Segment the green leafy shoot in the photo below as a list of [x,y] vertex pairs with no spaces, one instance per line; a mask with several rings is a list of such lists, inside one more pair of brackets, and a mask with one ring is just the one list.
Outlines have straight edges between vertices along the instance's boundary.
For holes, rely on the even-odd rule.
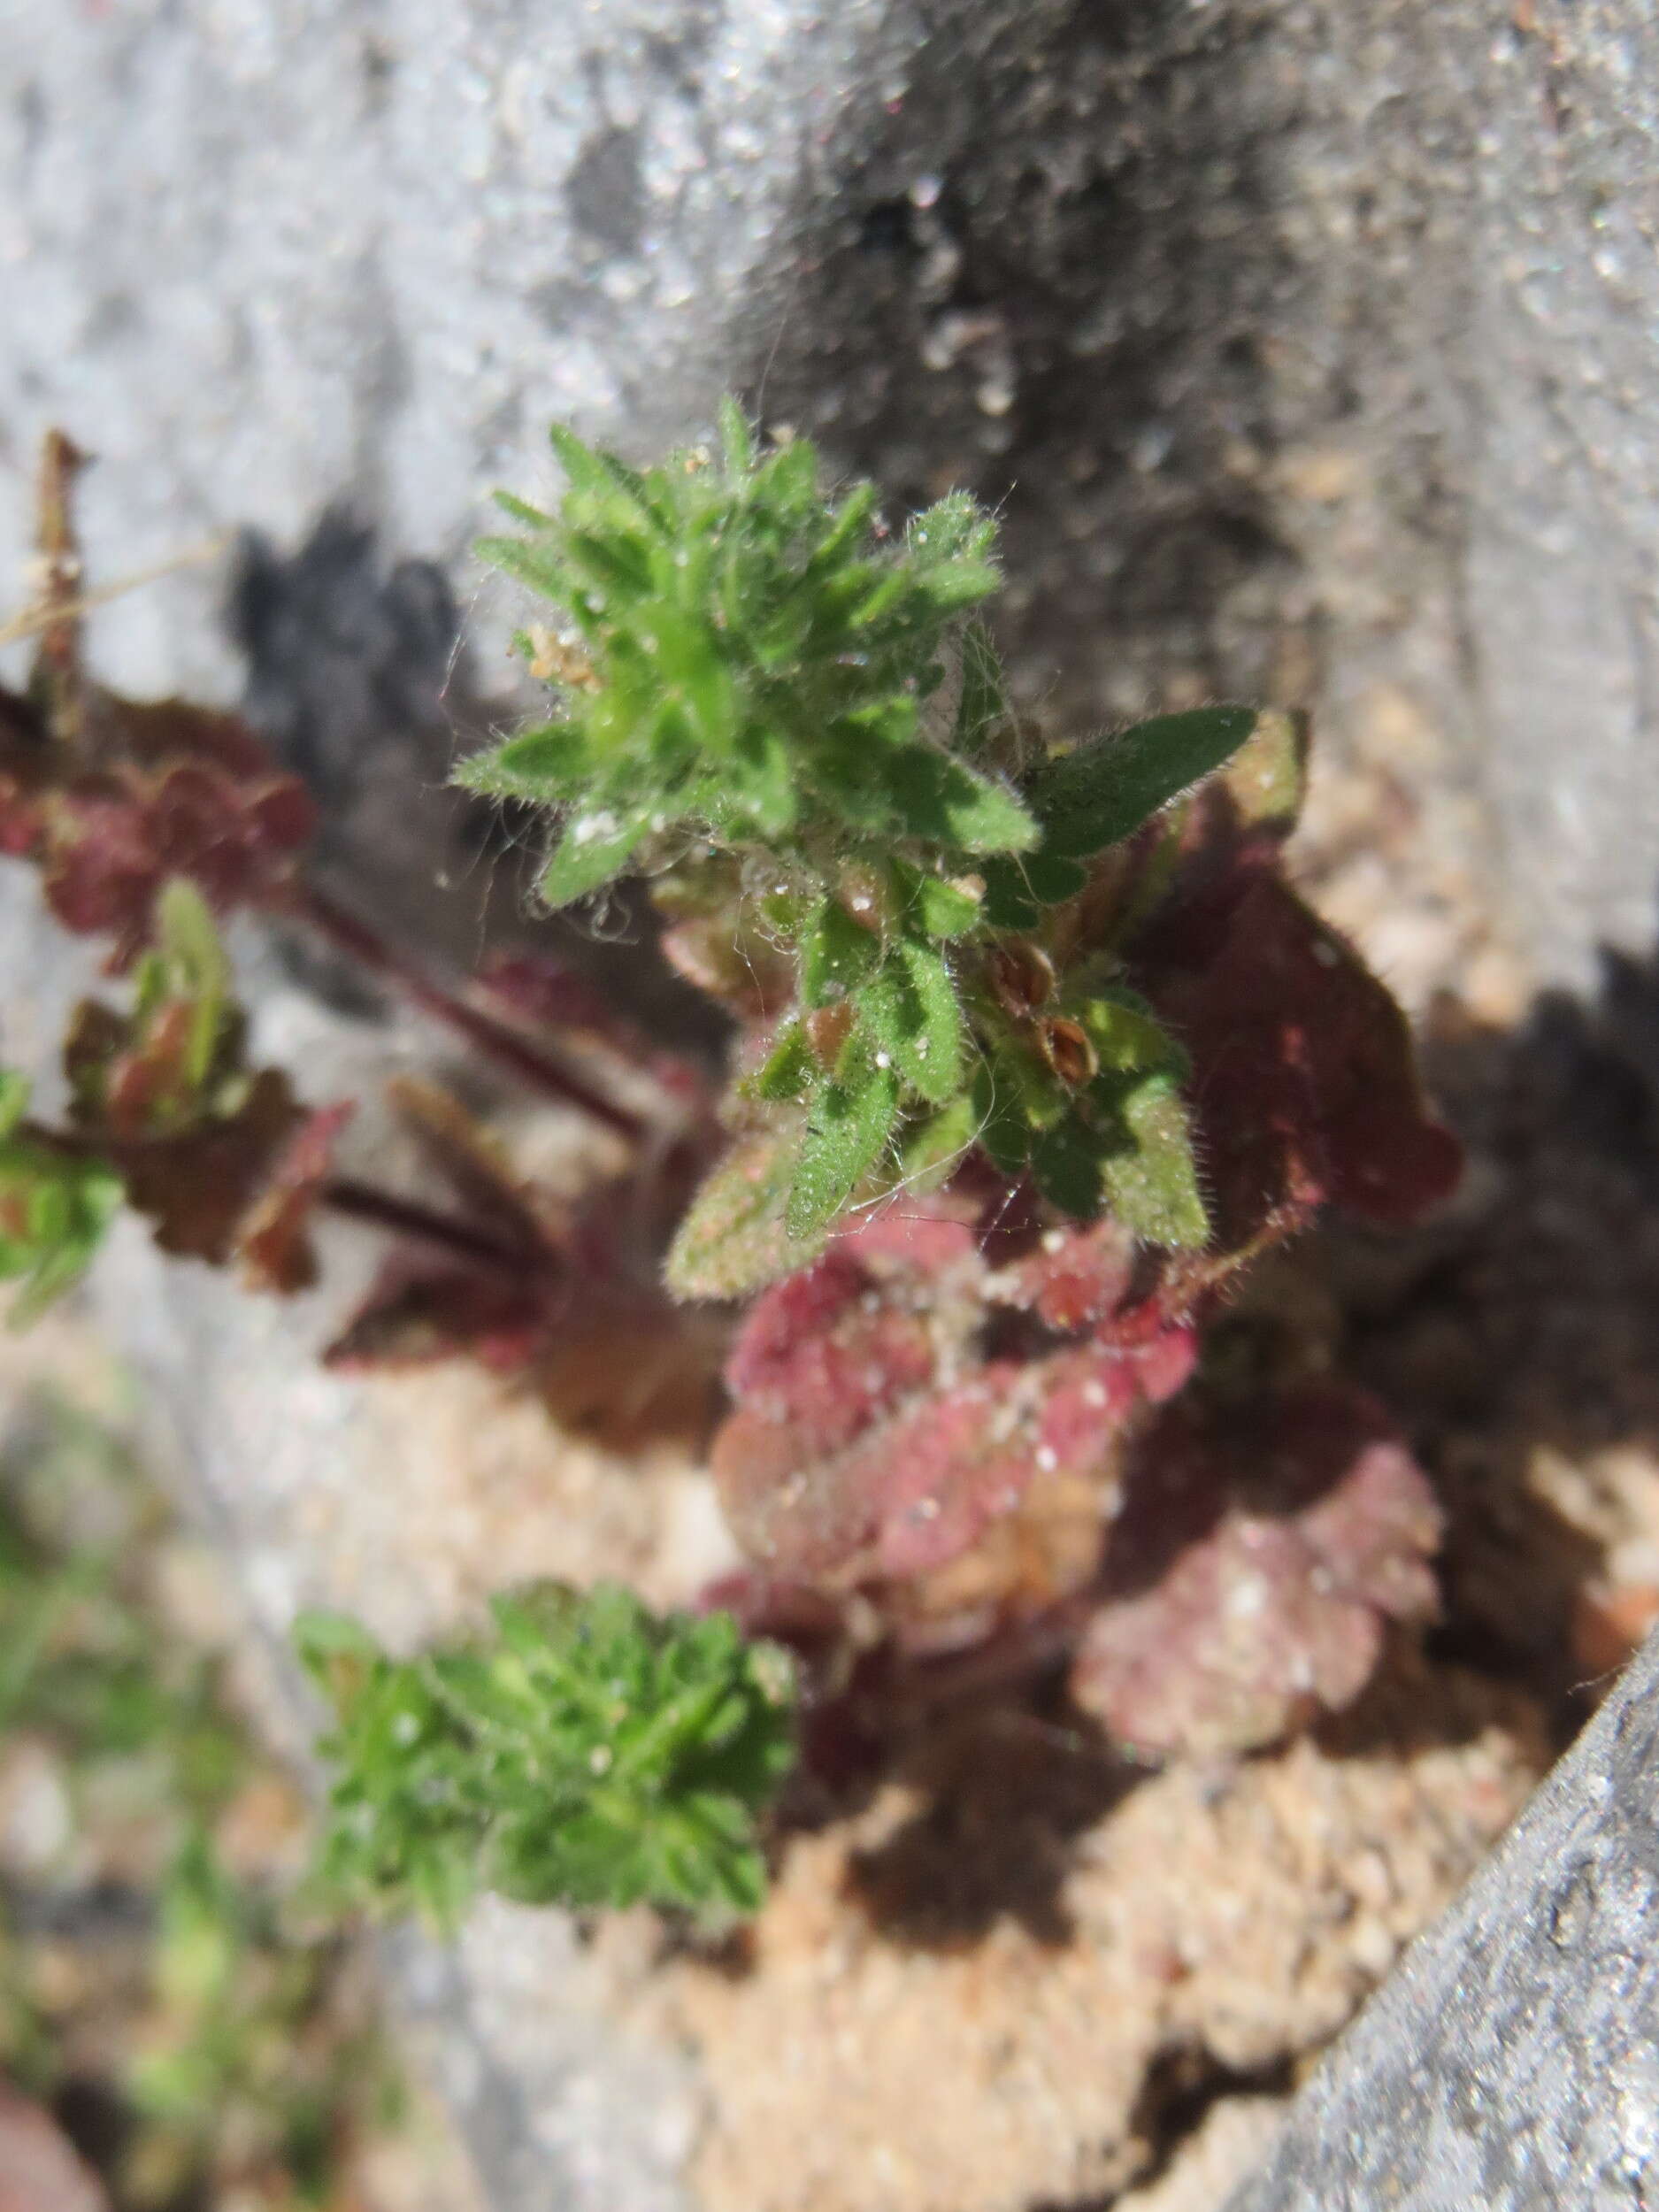
[[[109,1766],[144,1763],[152,1770],[157,1793],[189,1824],[215,1815],[247,1776],[250,1749],[219,1702],[213,1664],[180,1645],[157,1648],[157,1623],[128,1587],[133,1556],[157,1531],[157,1512],[121,1441],[89,1414],[50,1396],[29,1404],[0,1455],[0,1736],[27,1732],[50,1744],[79,1775]],[[83,1522],[98,1529],[96,1542],[82,1531]]]
[[480,550],[557,609],[561,638],[530,642],[534,663],[563,677],[562,715],[467,764],[461,779],[479,790],[541,800],[559,810],[562,828],[541,887],[550,904],[588,896],[638,859],[649,866],[697,842],[762,851],[824,884],[859,849],[881,858],[907,843],[965,856],[1035,845],[1036,826],[1011,787],[951,755],[928,713],[949,638],[966,611],[995,589],[994,524],[963,495],[943,500],[896,538],[884,532],[869,485],[827,496],[812,446],[798,440],[758,458],[737,411],[726,410],[724,457],[687,451],[640,472],[559,429],[553,439],[569,488],[554,516],[511,504],[530,535],[485,540]]
[[196,887],[176,877],[163,884],[154,902],[151,943],[134,965],[132,1005],[120,1015],[96,1002],[83,1002],[72,1023],[64,1059],[81,1127],[117,1138],[170,1136],[213,1118],[227,1118],[246,1102],[251,1082],[241,1055],[246,1025],[234,993],[232,971],[210,909]]
[[[1179,1086],[1187,1072],[1186,1055],[1142,1004],[1120,986],[1070,991],[1027,1024],[1011,1020],[1003,1010],[985,1008],[981,1021],[991,1044],[975,1081],[983,1145],[998,1166],[1011,1176],[1028,1170],[1041,1192],[1063,1212],[1085,1220],[1108,1210],[1140,1240],[1176,1248],[1202,1247],[1210,1231]],[[1041,1039],[1038,1054],[1029,1048],[1032,1031]]]
[[493,1601],[494,1635],[451,1643],[405,1662],[389,1657],[357,1625],[334,1615],[305,1615],[296,1630],[300,1656],[334,1705],[337,1724],[319,1748],[338,1769],[317,1869],[326,1891],[386,1909],[417,1909],[436,1926],[451,1929],[480,1885],[521,1902],[624,1906],[644,1901],[717,1922],[757,1910],[765,1888],[757,1823],[794,1760],[790,1663],[775,1646],[745,1643],[728,1615],[653,1617],[628,1591],[605,1585],[586,1594],[546,1583]]
[[294,2203],[322,2203],[339,2179],[334,2169],[363,2114],[353,2107],[383,2105],[396,2085],[373,2029],[327,2016],[338,1966],[334,1947],[324,1934],[303,1936],[286,1923],[280,1897],[234,1873],[207,1829],[188,1832],[160,1884],[151,1963],[154,2009],[148,2034],[129,2064],[126,2087],[142,2133],[146,2171],[180,2183],[213,2167],[238,2141],[252,2138],[291,2179]]
[[[1258,725],[1253,710],[1222,706],[1163,717],[1044,761],[1010,709],[994,641],[976,611],[995,588],[995,522],[964,495],[949,495],[895,534],[882,524],[873,488],[827,488],[815,449],[800,438],[763,451],[737,408],[726,404],[718,451],[681,451],[641,472],[558,429],[553,441],[568,487],[552,513],[506,501],[526,534],[487,540],[484,553],[551,606],[551,624],[524,633],[533,671],[557,687],[555,718],[466,764],[461,780],[478,790],[544,804],[555,827],[541,891],[556,906],[599,893],[625,870],[646,872],[673,918],[678,964],[752,1019],[738,948],[760,946],[794,978],[794,1009],[740,1090],[740,1113],[777,1126],[764,1176],[726,1177],[669,1263],[680,1295],[736,1295],[811,1256],[842,1212],[935,1165],[967,1126],[1010,1174],[1031,1171],[1051,1203],[1082,1219],[1119,1207],[1148,1240],[1202,1243],[1206,1226],[1179,1094],[1180,1053],[1167,1038],[1135,1073],[1079,1071],[1097,1049],[1084,1024],[1076,1051],[1055,1050],[1056,1028],[1083,1018],[1069,1001],[1005,1012],[991,970],[1010,934],[1042,941],[1056,912],[1087,892],[1094,862],[1229,761]],[[1155,1116],[1134,1086],[1154,1078],[1174,1099]],[[719,1248],[721,1222],[741,1249]]]
[[19,1074],[0,1071],[0,1279],[20,1286],[8,1316],[13,1327],[25,1325],[78,1280],[90,1263],[123,1199],[122,1183],[111,1167],[100,1160],[55,1148],[25,1123],[30,1086]]
[[156,944],[141,957],[134,974],[134,1027],[140,1036],[150,1036],[166,1021],[177,1033],[172,1050],[173,1084],[182,1098],[180,1110],[185,1112],[208,1085],[227,1028],[235,1014],[231,969],[208,905],[198,890],[186,879],[174,877],[163,885],[156,902]]

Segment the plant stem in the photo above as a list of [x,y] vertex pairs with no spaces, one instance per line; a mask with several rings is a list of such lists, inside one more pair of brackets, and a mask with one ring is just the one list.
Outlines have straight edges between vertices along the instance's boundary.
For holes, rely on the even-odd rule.
[[43,633],[54,626],[79,620],[88,612],[185,569],[205,565],[221,557],[232,541],[227,534],[204,541],[124,577],[115,582],[83,591],[49,608],[33,606],[0,623],[0,645],[8,645]]
[[571,1071],[543,1054],[506,1025],[440,984],[366,925],[312,885],[296,887],[290,901],[295,913],[343,953],[398,988],[416,1006],[445,1024],[529,1086],[576,1108],[622,1136],[637,1141],[646,1134],[645,1123]]
[[72,517],[74,479],[86,458],[62,430],[49,429],[42,442],[38,480],[36,544],[42,571],[37,610],[42,618],[30,690],[42,706],[50,735],[59,742],[69,743],[80,733],[81,687],[81,625],[73,607],[81,588],[81,568]]
[[549,1255],[544,1251],[494,1235],[474,1225],[381,1188],[349,1178],[335,1178],[323,1186],[320,1201],[333,1212],[435,1247],[460,1260],[523,1280],[526,1276],[546,1269]]

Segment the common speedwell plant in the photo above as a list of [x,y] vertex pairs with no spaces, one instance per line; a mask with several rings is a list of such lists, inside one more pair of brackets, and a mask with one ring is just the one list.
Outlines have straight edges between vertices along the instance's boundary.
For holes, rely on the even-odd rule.
[[[1073,746],[1049,747],[1013,711],[981,610],[997,588],[993,520],[960,495],[892,529],[869,485],[833,492],[803,439],[762,449],[731,404],[718,442],[640,471],[556,431],[565,495],[484,548],[534,599],[518,643],[550,701],[542,722],[463,764],[462,783],[546,821],[545,903],[603,900],[625,873],[648,883],[666,959],[727,1011],[734,1034],[722,1092],[550,961],[518,955],[460,982],[433,976],[316,889],[303,868],[311,803],[236,720],[173,702],[142,708],[92,685],[79,662],[65,444],[48,448],[41,656],[28,692],[0,695],[0,849],[35,863],[58,920],[104,937],[132,1002],[83,1006],[67,1040],[68,1124],[35,1124],[15,1079],[0,1094],[0,1267],[46,1295],[82,1266],[121,1192],[164,1246],[284,1292],[312,1279],[314,1222],[339,1211],[388,1233],[382,1275],[324,1356],[350,1370],[469,1355],[538,1390],[557,1417],[638,1434],[707,1405],[708,1302],[734,1303],[710,1470],[746,1564],[690,1617],[657,1620],[625,1593],[547,1590],[498,1603],[494,1634],[394,1660],[349,1624],[311,1623],[302,1648],[338,1714],[324,1869],[342,1891],[451,1918],[480,1882],[526,1901],[654,1901],[718,1916],[759,1901],[766,1806],[794,1753],[785,1642],[796,1658],[803,1756],[882,1728],[881,1702],[974,1647],[979,1679],[1064,1661],[1076,1707],[1143,1756],[1256,1746],[1358,1694],[1390,1620],[1430,1610],[1438,1515],[1423,1478],[1371,1399],[1230,1333],[1224,1307],[1242,1268],[1333,1204],[1379,1223],[1407,1219],[1450,1188],[1457,1148],[1425,1114],[1399,1009],[1281,872],[1303,792],[1305,735],[1296,718],[1225,704],[1167,715]],[[251,1066],[215,917],[247,906],[323,933],[510,1077],[606,1122],[626,1157],[581,1199],[542,1190],[446,1092],[403,1080],[394,1102],[445,1200],[378,1187],[342,1168],[353,1102],[307,1106],[281,1071]]]
[[[1039,1189],[1072,1216],[1090,1219],[1109,1202],[1135,1232],[1167,1245],[1200,1245],[1207,1228],[1179,1091],[1186,1058],[1106,956],[1043,995],[1037,1028],[1000,985],[995,947],[1084,889],[1088,864],[1238,749],[1256,719],[1248,710],[1220,708],[1150,723],[1110,747],[1019,776],[1022,749],[988,634],[967,617],[997,588],[992,518],[956,494],[890,534],[869,484],[827,497],[810,443],[795,439],[760,458],[741,412],[726,404],[719,456],[686,452],[643,472],[556,432],[570,488],[557,514],[504,501],[529,534],[485,541],[481,550],[556,608],[563,634],[522,639],[532,662],[560,678],[561,712],[462,770],[472,789],[557,808],[561,826],[540,887],[552,906],[594,894],[628,867],[649,873],[677,914],[694,964],[716,936],[725,965],[787,963],[792,1006],[743,1085],[747,1098],[798,1109],[777,1261],[805,1260],[848,1204],[960,1156],[977,1140],[1010,1174],[1029,1166]],[[757,1263],[695,1215],[670,1265],[686,1295],[754,1287]]]

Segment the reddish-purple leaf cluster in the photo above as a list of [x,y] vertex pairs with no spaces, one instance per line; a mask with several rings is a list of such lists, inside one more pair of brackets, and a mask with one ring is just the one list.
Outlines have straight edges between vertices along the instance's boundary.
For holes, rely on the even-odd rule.
[[[1384,1617],[1426,1611],[1438,1518],[1420,1471],[1369,1402],[1333,1388],[1218,1406],[1201,1389],[1166,1407],[1193,1373],[1200,1331],[1239,1269],[1333,1204],[1382,1224],[1409,1219],[1448,1193],[1460,1169],[1457,1143],[1425,1112],[1405,1021],[1383,986],[1282,879],[1278,857],[1301,799],[1301,732],[1287,718],[1263,717],[1258,735],[1182,809],[1101,858],[1082,892],[1048,914],[1031,957],[1059,974],[1103,957],[1179,1041],[1211,1237],[1198,1252],[1141,1246],[1110,1214],[1087,1225],[1069,1222],[972,1146],[940,1192],[901,1194],[841,1225],[814,1263],[762,1292],[741,1326],[726,1374],[734,1405],[714,1445],[713,1467],[733,1531],[754,1564],[744,1601],[780,1632],[858,1594],[912,1655],[999,1635],[1063,1609],[1090,1622],[1074,1682],[1079,1699],[1123,1740],[1149,1753],[1256,1744],[1357,1694],[1375,1662]],[[773,1161],[764,1125],[750,1128],[701,1201],[688,1248],[710,1283],[727,1263],[741,1276],[778,1233],[768,1210]],[[755,1038],[776,1018],[769,995]]]
[[1435,1584],[1428,1562],[1438,1544],[1441,1517],[1421,1471],[1375,1402],[1356,1389],[1322,1382],[1233,1403],[1168,1408],[1138,1440],[1124,1509],[1112,1528],[1094,1607],[1072,1664],[1072,1694],[1118,1740],[1145,1754],[1240,1752],[1271,1741],[1318,1713],[1350,1703],[1371,1677],[1387,1619],[1424,1618],[1435,1609]]
[[[1190,1372],[1195,1338],[1183,1316],[1136,1302],[1125,1241],[1109,1227],[1048,1230],[1041,1245],[1012,1266],[996,1267],[995,1210],[957,1196],[897,1200],[843,1228],[815,1264],[762,1294],[740,1332],[726,1372],[735,1407],[715,1441],[713,1468],[737,1539],[770,1578],[839,1594],[878,1590],[911,1646],[952,1643],[1057,1601],[1092,1571],[1123,1437],[1141,1408],[1171,1395]],[[1006,1538],[990,1575],[963,1574],[961,1563],[996,1531]],[[1048,1521],[1064,1522],[1067,1541],[1049,1542]],[[1079,1493],[1094,1525],[1077,1528]]]
[[300,1104],[284,1071],[247,1068],[239,1019],[228,1013],[204,1067],[193,1069],[190,1031],[201,1010],[188,1001],[173,999],[146,1011],[122,1014],[95,1002],[82,1003],[74,1017],[64,1052],[75,1130],[119,1173],[129,1203],[150,1220],[162,1250],[219,1264],[238,1262],[251,1286],[289,1293],[307,1286],[316,1275],[308,1228],[331,1166],[334,1142],[352,1110],[348,1104],[311,1110]]
[[424,1261],[414,1249],[399,1248],[381,1263],[369,1296],[324,1353],[326,1363],[348,1373],[417,1368],[457,1356],[470,1356],[495,1373],[514,1375],[530,1365],[546,1335],[549,1319],[540,1301],[524,1286],[488,1268]]
[[[707,1323],[667,1308],[656,1273],[672,1213],[683,1205],[690,1166],[671,1142],[626,1190],[609,1186],[585,1205],[557,1203],[531,1190],[469,1115],[442,1094],[405,1087],[402,1113],[451,1206],[444,1213],[337,1176],[334,1153],[352,1106],[305,1110],[285,1073],[246,1065],[242,1023],[210,917],[242,907],[291,908],[463,1028],[530,1067],[544,1041],[650,1075],[684,1127],[708,1118],[707,1086],[691,1062],[658,1048],[567,967],[525,955],[491,962],[466,992],[447,995],[303,884],[297,867],[316,826],[313,802],[236,717],[180,703],[134,703],[92,684],[80,662],[78,626],[68,618],[49,625],[27,695],[0,689],[0,852],[36,866],[49,908],[65,928],[109,940],[108,972],[135,976],[130,1010],[88,1003],[77,1010],[65,1045],[76,1145],[96,1148],[167,1252],[239,1267],[253,1287],[296,1291],[314,1278],[311,1219],[323,1201],[396,1240],[371,1295],[325,1356],[341,1367],[403,1367],[465,1353],[499,1373],[529,1374],[561,1414],[625,1436],[667,1417],[707,1425],[717,1355]],[[73,455],[61,441],[48,446],[47,517],[66,576],[77,573],[67,508]],[[188,923],[183,954],[169,944],[168,902]]]
[[1394,1000],[1353,951],[1273,872],[1251,871],[1225,907],[1211,899],[1198,916],[1176,917],[1139,947],[1152,1001],[1186,1044],[1194,1061],[1194,1099],[1217,1244],[1244,1250],[1263,1233],[1284,1234],[1305,1225],[1326,1202],[1381,1224],[1409,1221],[1454,1188],[1462,1164],[1456,1140],[1424,1114],[1405,1019]]
[[216,912],[277,902],[292,879],[295,863],[315,831],[315,808],[303,783],[278,771],[253,733],[236,717],[176,701],[139,703],[87,688],[73,738],[54,736],[15,698],[0,721],[0,852],[35,863],[52,912],[69,930],[111,937],[110,972],[123,972],[151,940],[156,897],[164,882],[181,877],[194,883]]
[[305,1113],[271,1164],[260,1195],[241,1220],[236,1246],[245,1279],[252,1287],[288,1294],[308,1286],[315,1279],[316,1263],[309,1233],[313,1214],[333,1173],[336,1142],[356,1110],[353,1102],[343,1102]]

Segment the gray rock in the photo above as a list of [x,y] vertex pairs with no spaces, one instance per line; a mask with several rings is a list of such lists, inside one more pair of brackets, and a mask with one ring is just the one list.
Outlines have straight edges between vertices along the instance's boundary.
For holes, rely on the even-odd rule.
[[988,8],[918,56],[903,111],[883,119],[826,217],[830,242],[803,275],[767,386],[772,400],[909,499],[953,475],[1003,501],[1026,689],[1069,714],[1133,713],[1174,687],[1313,701],[1326,735],[1356,737],[1384,697],[1402,696],[1443,745],[1436,768],[1401,760],[1402,776],[1462,781],[1485,802],[1484,868],[1549,970],[1582,981],[1597,936],[1649,949],[1659,882],[1659,773],[1653,726],[1659,544],[1658,26],[1639,7],[1215,0],[1202,6],[1079,7],[1045,21]]
[[1646,2205],[1659,2182],[1659,1836],[1653,1817],[1659,1760],[1659,1642],[1650,1643],[1456,1907],[1416,1945],[1298,2099],[1260,2173],[1229,2199],[1225,2212],[1608,2212]]
[[[327,499],[349,492],[402,548],[456,561],[478,526],[490,486],[549,476],[540,426],[556,415],[639,447],[695,426],[754,349],[744,335],[780,276],[828,149],[856,114],[900,92],[919,32],[913,12],[859,0],[778,0],[732,9],[714,0],[349,0],[343,5],[247,0],[141,11],[17,0],[0,28],[0,251],[7,306],[0,337],[0,428],[19,493],[40,428],[58,419],[105,462],[86,485],[86,526],[107,568],[139,568],[209,533],[250,521],[292,537]],[[230,686],[234,672],[207,615],[205,583],[111,613],[102,636],[111,666],[133,687]],[[0,568],[15,572],[27,522],[22,499],[7,499]]]
[[[726,382],[877,473],[898,503],[963,478],[1004,503],[1023,687],[1069,718],[1123,714],[1182,691],[1310,696],[1338,739],[1402,696],[1443,748],[1402,775],[1461,780],[1485,800],[1484,863],[1554,973],[1582,979],[1598,936],[1647,949],[1659,874],[1659,780],[1649,761],[1656,626],[1659,28],[1634,5],[1470,0],[1425,12],[1379,0],[1221,0],[1110,11],[1093,0],[743,0],[360,1],[296,10],[260,0],[153,12],[16,0],[0,32],[1,442],[20,491],[34,434],[56,416],[106,457],[88,484],[88,528],[106,574],[248,520],[289,538],[342,492],[382,522],[393,549],[459,563],[491,483],[545,481],[540,425],[556,413],[639,450],[695,429]],[[232,687],[204,573],[112,610],[100,633],[110,666],[135,687]],[[22,500],[0,517],[0,568],[21,550]]]

